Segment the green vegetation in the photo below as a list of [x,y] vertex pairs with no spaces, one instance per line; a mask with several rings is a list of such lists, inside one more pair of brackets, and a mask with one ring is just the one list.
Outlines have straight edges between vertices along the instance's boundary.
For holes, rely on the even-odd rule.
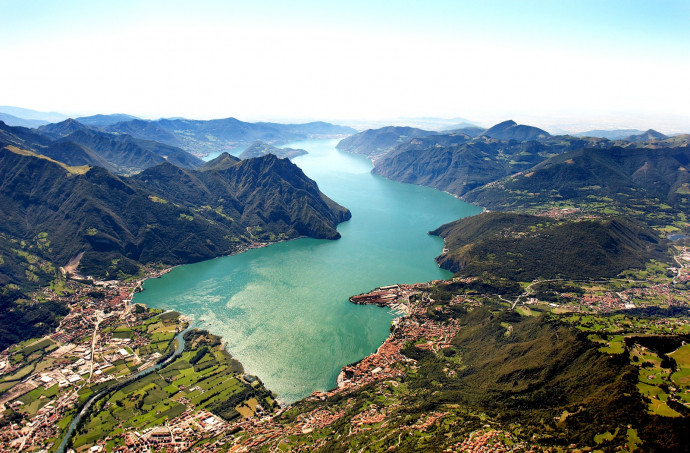
[[462,219],[443,226],[431,233],[443,237],[449,251],[437,259],[441,267],[470,276],[477,276],[487,273],[518,281],[529,281],[539,278],[561,278],[572,279],[613,277],[624,270],[632,268],[643,268],[651,258],[661,258],[665,256],[658,237],[653,230],[638,222],[621,218],[607,220],[557,221],[542,217],[508,213],[493,212]]
[[[82,274],[105,278],[125,278],[139,273],[141,264],[171,265],[198,261],[232,253],[251,242],[294,238],[299,236],[338,239],[337,224],[349,218],[351,213],[321,193],[316,184],[290,162],[271,155],[239,162],[227,169],[198,171],[179,168],[167,162],[127,178],[116,176],[100,166],[81,174],[70,173],[55,162],[28,154],[20,154],[0,149],[0,171],[18,188],[0,195],[0,208],[5,220],[0,226],[0,255],[4,261],[0,274],[0,284],[14,284],[27,289],[35,289],[58,277],[57,269],[84,251],[78,270]],[[247,232],[248,227],[262,227],[263,234],[251,238]],[[0,144],[7,138],[0,133]]]
[[689,228],[683,213],[690,211],[690,198],[682,189],[690,176],[687,169],[688,151],[686,147],[675,147],[670,141],[665,148],[662,143],[656,143],[653,148],[641,148],[582,149],[565,153],[551,158],[536,166],[528,173],[513,175],[497,183],[478,188],[465,196],[466,200],[491,209],[516,210],[523,212],[537,212],[549,209],[578,208],[582,213],[601,215],[623,215],[637,218],[653,226],[661,228],[673,225],[681,229]]
[[64,304],[52,301],[40,302],[31,302],[22,292],[7,285],[0,290],[0,350],[4,349],[11,345],[30,338],[35,338],[47,334],[59,324],[59,320],[69,312]]
[[[569,445],[612,451],[632,441],[641,451],[667,450],[682,451],[684,431],[678,428],[675,421],[646,410],[647,403],[638,391],[638,368],[629,362],[624,354],[610,356],[597,351],[600,345],[591,341],[556,315],[522,316],[499,305],[488,303],[481,307],[453,312],[461,327],[450,347],[435,353],[409,345],[402,352],[417,362],[397,364],[405,371],[404,377],[372,383],[354,392],[339,394],[323,401],[303,401],[280,417],[279,422],[288,426],[317,411],[343,415],[331,424],[309,433],[283,438],[280,445],[285,450],[319,439],[326,439],[319,451],[344,451],[348,450],[385,451],[393,447],[398,451],[442,451],[486,426],[509,432],[511,445],[527,441],[555,451],[569,451]],[[437,306],[445,307],[462,286],[440,285],[429,289]],[[361,425],[356,421],[382,413],[384,418]],[[511,334],[506,336],[506,325],[512,326]],[[436,420],[425,428],[424,421]]]
[[[221,347],[220,338],[203,331],[191,330],[185,336],[185,349],[181,356],[165,367],[123,387],[97,403],[87,420],[83,423],[73,441],[74,448],[91,444],[112,434],[132,429],[140,432],[145,429],[162,425],[186,411],[189,403],[193,404],[196,410],[206,409],[228,420],[241,416],[237,409],[253,398],[266,410],[272,410],[276,405],[273,395],[260,384],[249,384],[244,381],[242,366]],[[112,441],[115,448],[124,445],[123,438],[115,436]],[[156,318],[152,318],[148,323],[148,330],[157,328]]]

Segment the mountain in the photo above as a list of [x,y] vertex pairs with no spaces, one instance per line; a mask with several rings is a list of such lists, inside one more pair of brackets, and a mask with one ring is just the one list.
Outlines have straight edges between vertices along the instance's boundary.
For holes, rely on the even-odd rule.
[[263,156],[267,154],[272,154],[278,157],[292,159],[295,157],[307,154],[307,151],[302,149],[286,148],[278,148],[261,141],[256,141],[242,152],[239,156],[240,159],[245,159]]
[[117,172],[117,166],[108,161],[92,150],[87,147],[71,141],[57,141],[46,147],[40,149],[42,155],[63,163],[69,166],[98,166],[112,172]]
[[327,198],[301,170],[287,160],[272,155],[243,161],[225,170],[197,171],[179,168],[167,162],[129,178],[117,176],[99,167],[68,167],[43,157],[11,148],[0,149],[0,216],[4,219],[0,227],[0,249],[4,263],[0,271],[0,284],[13,283],[25,288],[45,283],[53,279],[58,266],[63,266],[82,253],[79,272],[102,277],[137,274],[139,265],[156,263],[171,265],[198,261],[232,253],[255,241],[271,241],[306,236],[328,239],[338,239],[336,224],[350,218],[349,211]]
[[224,170],[235,165],[241,160],[237,157],[233,156],[226,152],[224,152],[215,158],[209,161],[204,163],[200,168],[200,170]]
[[322,122],[316,122],[301,124],[255,123],[245,122],[232,118],[205,121],[184,119],[162,119],[154,121],[136,120],[121,122],[107,126],[105,130],[109,132],[129,134],[137,138],[158,141],[169,145],[176,146],[198,155],[205,155],[225,149],[231,149],[243,145],[249,145],[258,139],[273,144],[280,144],[318,137],[328,137],[356,133],[354,129]]
[[53,139],[58,139],[69,135],[75,132],[89,129],[90,128],[74,119],[71,118],[57,123],[48,124],[37,128],[38,132]]
[[470,276],[480,276],[486,273],[518,281],[529,281],[539,278],[561,278],[572,279],[598,277],[613,277],[624,270],[632,268],[644,268],[645,263],[653,258],[662,258],[664,254],[660,239],[655,231],[638,221],[622,218],[604,220],[552,221],[544,217],[520,214],[493,212],[462,219],[445,225],[430,233],[443,237],[448,251],[436,259],[442,268]]
[[336,147],[338,150],[356,154],[361,154],[371,159],[375,160],[379,158],[396,146],[413,138],[438,134],[437,132],[409,127],[393,126],[389,126],[378,129],[371,129],[355,134],[340,141]]
[[31,119],[26,119],[14,116],[10,114],[4,113],[0,113],[0,121],[1,121],[10,126],[18,126],[30,128],[35,128],[49,123],[47,121]]
[[590,142],[584,139],[565,137],[552,137],[537,141],[509,141],[490,138],[485,135],[474,138],[464,134],[435,135],[413,139],[405,143],[400,144],[378,159],[372,172],[392,180],[431,187],[457,195],[461,195],[478,187],[517,172],[526,170],[554,155],[584,146],[611,146],[608,142],[604,143]]
[[[490,138],[504,140],[515,140],[522,141],[544,139],[551,137],[546,131],[532,126],[518,125],[513,121],[506,121],[487,130],[473,126],[445,132],[438,132],[408,127],[390,126],[378,129],[370,129],[348,137],[340,141],[337,146],[338,150],[364,155],[373,160],[377,168],[385,160],[389,162],[392,155],[397,155],[401,154],[400,150],[406,146],[418,147],[420,145],[412,139],[439,135],[444,136],[454,135],[463,136],[468,139],[477,137],[481,135]],[[420,167],[425,166],[421,162]]]
[[573,135],[580,137],[597,137],[604,138],[612,140],[624,139],[629,136],[639,134],[643,134],[645,131],[634,129],[618,129],[614,130],[591,130],[575,134]]
[[63,121],[68,118],[68,116],[57,112],[44,112],[12,106],[0,106],[0,112],[12,115],[13,116],[27,120],[38,120],[50,123]]
[[504,140],[516,140],[521,141],[542,139],[550,137],[549,133],[541,129],[531,126],[523,125],[519,125],[512,120],[508,120],[498,124],[490,128],[482,134],[492,138]]
[[82,124],[93,127],[103,127],[111,125],[120,122],[135,120],[140,119],[134,116],[125,114],[110,114],[108,115],[98,114],[96,115],[76,118],[76,120]]
[[1,121],[0,122],[0,147],[12,145],[25,149],[41,148],[50,144],[53,141],[41,134],[37,133],[35,129],[31,129],[24,127],[16,127],[10,126]]
[[122,174],[130,174],[167,161],[185,168],[199,168],[204,162],[181,149],[153,141],[137,139],[125,134],[112,134],[88,127],[73,119],[69,119],[59,123],[49,124],[33,130],[23,128],[9,127],[4,124],[0,126],[0,144],[9,144],[41,154],[70,165],[81,165],[100,166],[110,171]]
[[117,168],[117,173],[128,174],[166,162],[185,168],[199,168],[204,163],[200,159],[181,149],[153,141],[137,139],[125,134],[118,135],[87,129],[81,129],[60,140],[72,142],[85,146],[94,151]]
[[635,135],[631,135],[623,139],[632,142],[648,142],[658,140],[664,140],[668,138],[667,136],[659,132],[652,129],[650,129],[645,132],[640,134]]
[[[464,196],[465,200],[492,209],[527,209],[532,206],[553,203],[563,203],[590,208],[593,202],[604,202],[609,212],[616,209],[629,215],[644,216],[651,222],[665,212],[688,212],[690,205],[690,148],[683,146],[674,148],[627,148],[615,147],[608,149],[578,149],[552,157],[529,170],[474,190]],[[660,209],[661,204],[668,206]]]

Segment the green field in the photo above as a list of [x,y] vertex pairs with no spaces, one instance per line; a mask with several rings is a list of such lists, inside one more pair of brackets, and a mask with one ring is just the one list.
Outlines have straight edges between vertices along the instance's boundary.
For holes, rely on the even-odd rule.
[[[233,414],[234,407],[254,397],[259,396],[264,407],[271,408],[275,402],[268,392],[259,395],[253,387],[246,384],[239,378],[236,364],[228,354],[220,349],[220,342],[214,338],[212,343],[205,341],[204,337],[195,337],[196,349],[185,350],[182,355],[166,367],[144,377],[115,392],[105,401],[101,401],[74,440],[74,447],[87,446],[117,430],[141,430],[165,424],[165,422],[178,416],[188,408],[179,402],[183,398],[195,405],[196,409],[207,409],[220,415]],[[196,364],[192,365],[190,361],[203,346],[212,345],[214,349],[205,354]],[[162,328],[159,322],[153,322],[148,327],[150,333]],[[114,446],[122,446],[123,437],[115,436],[112,441]],[[231,408],[223,407],[223,403],[236,401]]]

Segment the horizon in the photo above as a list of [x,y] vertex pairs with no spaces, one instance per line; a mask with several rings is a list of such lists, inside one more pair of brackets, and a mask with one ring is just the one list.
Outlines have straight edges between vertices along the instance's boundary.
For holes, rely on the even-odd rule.
[[685,50],[690,44],[690,35],[685,26],[690,15],[690,4],[677,0],[654,5],[643,1],[602,3],[593,0],[555,4],[542,0],[518,4],[504,0],[480,3],[437,1],[422,6],[409,1],[397,4],[356,2],[323,4],[307,0],[286,5],[272,0],[242,4],[206,0],[191,7],[179,2],[151,2],[141,5],[131,1],[105,5],[79,1],[30,2],[0,1],[0,59],[21,62],[2,74],[1,103],[76,116],[122,112],[146,119],[178,117],[205,119],[234,117],[246,121],[296,122],[325,121],[342,124],[391,121],[424,117],[465,119],[486,126],[511,118],[521,124],[575,132],[593,129],[653,129],[671,133],[690,132],[690,92],[684,85],[690,74],[690,61]]
[[[518,124],[522,124],[541,128],[553,135],[577,135],[594,131],[611,132],[625,130],[645,132],[649,130],[654,130],[669,136],[683,135],[689,133],[690,128],[681,130],[648,127],[642,126],[638,127],[592,122],[590,127],[585,127],[586,122],[579,123],[568,129],[564,129],[559,124],[545,125],[537,123],[525,123],[510,118],[499,120],[493,123],[482,123],[463,118],[421,117],[405,117],[378,119],[334,120],[296,118],[248,119],[231,116],[220,118],[210,118],[202,119],[190,117],[180,116],[176,117],[137,117],[133,118],[147,121],[170,120],[178,120],[205,121],[231,119],[252,123],[304,124],[312,122],[323,122],[350,127],[361,132],[368,129],[376,129],[388,126],[406,126],[435,131],[451,130],[446,126],[464,123],[461,127],[470,127],[474,126],[488,129],[505,121],[514,121]],[[67,115],[61,112],[52,111],[48,112],[40,111],[35,111],[35,113],[47,115],[60,115],[66,118],[50,123],[57,123],[70,119],[78,121],[82,117],[123,115],[134,116],[124,112]],[[20,106],[7,106],[1,105],[0,112],[22,119],[31,120],[41,120],[27,114],[23,116],[16,112],[10,113],[6,111],[15,109],[33,111]]]

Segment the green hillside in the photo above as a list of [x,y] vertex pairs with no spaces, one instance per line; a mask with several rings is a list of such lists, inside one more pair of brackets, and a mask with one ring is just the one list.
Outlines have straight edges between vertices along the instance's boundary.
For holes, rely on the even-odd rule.
[[320,193],[317,186],[289,161],[270,156],[244,161],[224,171],[199,171],[184,170],[167,163],[147,170],[132,178],[118,177],[97,166],[81,174],[70,173],[64,166],[49,160],[4,149],[0,151],[0,170],[4,176],[0,188],[0,214],[5,220],[0,227],[0,245],[3,251],[0,283],[13,283],[23,287],[44,284],[54,278],[57,269],[84,251],[79,272],[104,278],[137,273],[139,264],[154,263],[169,265],[198,261],[231,253],[254,241],[271,241],[303,236],[337,239],[336,224],[349,218],[349,212]]
[[570,279],[612,277],[628,268],[644,268],[645,263],[653,258],[662,258],[664,254],[663,244],[655,232],[642,223],[623,218],[603,220],[556,221],[543,217],[509,213],[493,212],[462,219],[443,226],[430,233],[443,237],[448,251],[436,259],[440,266],[451,271],[471,276],[479,276],[486,273],[518,281],[529,281],[539,278],[566,278]]
[[581,149],[550,158],[531,169],[477,189],[465,195],[464,200],[492,209],[529,209],[542,206],[565,207],[576,207],[583,210],[605,214],[617,213],[635,216],[653,224],[673,223],[676,215],[690,212],[690,150],[687,146],[671,147],[667,145],[653,148],[641,148]]

